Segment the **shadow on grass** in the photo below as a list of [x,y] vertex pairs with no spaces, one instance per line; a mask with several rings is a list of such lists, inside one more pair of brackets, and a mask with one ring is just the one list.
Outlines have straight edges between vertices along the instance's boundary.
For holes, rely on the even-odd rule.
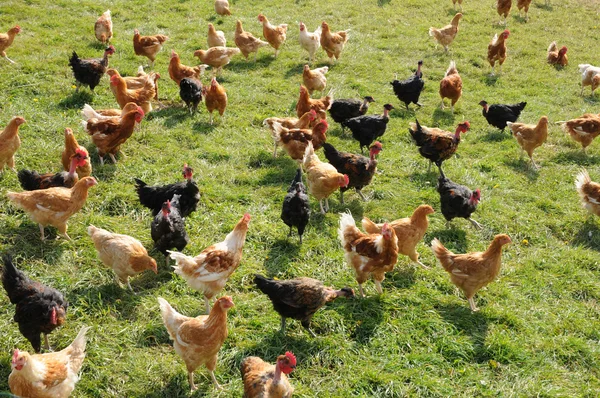
[[[427,173],[428,163],[423,163],[419,169],[423,171],[415,171],[409,175],[410,181],[416,183],[418,188],[425,189],[430,189],[436,187],[439,175],[439,172],[435,164],[432,165],[431,170]],[[429,160],[424,160],[427,162]]]
[[74,305],[84,306],[90,309],[106,309],[110,304],[115,310],[109,312],[120,320],[136,321],[138,313],[137,307],[144,295],[153,295],[153,292],[148,290],[142,290],[136,280],[132,280],[131,284],[136,294],[132,293],[125,285],[119,286],[115,281],[102,285],[79,287],[66,294],[68,302]]
[[[247,61],[243,56],[239,56],[233,59],[227,66],[228,69],[241,73],[249,71],[257,70],[262,69],[268,67],[274,60],[273,53],[269,52],[268,55],[264,50],[260,50],[255,63],[254,59],[254,55],[250,54]],[[272,47],[268,47],[269,49]]]
[[[444,246],[448,248],[452,251],[456,253],[464,253],[468,251],[466,235],[464,228],[468,227],[467,225],[461,226],[458,229],[456,224],[464,220],[461,219],[454,219],[452,223],[450,224],[450,228],[446,229],[441,229],[428,232],[428,234],[433,238],[437,238]],[[449,245],[449,242],[452,242],[452,245]]]
[[495,130],[488,130],[484,133],[482,134],[478,134],[476,137],[476,141],[487,142],[499,142],[504,141],[511,138],[511,135],[507,133],[497,129],[493,129]]
[[172,128],[183,122],[189,118],[192,117],[186,107],[182,106],[181,107],[182,103],[173,101],[168,103],[162,103],[167,106],[165,106],[160,109],[156,110],[152,112],[148,115],[148,120],[159,119],[163,119],[163,125],[168,128]]
[[190,394],[190,388],[186,373],[183,369],[170,379],[167,384],[158,389],[139,395],[140,398],[166,398],[195,397],[209,397],[214,391],[214,387],[212,382],[205,367],[201,365],[194,375],[194,379],[195,383],[198,388],[193,394]]
[[215,126],[214,124],[210,124],[209,120],[205,120],[197,121],[192,125],[192,130],[203,134],[208,134],[212,132],[214,130]]
[[[363,288],[367,297],[362,298],[357,290],[354,292],[358,295],[354,298],[348,299],[346,304],[336,310],[343,315],[350,330],[350,338],[360,344],[368,344],[373,336],[374,332],[383,321],[383,316],[385,308],[385,303],[375,291],[373,282],[370,280],[363,284]],[[384,290],[386,284],[384,280]]]
[[297,232],[288,238],[280,238],[272,244],[266,259],[263,264],[263,266],[266,271],[266,276],[270,278],[277,277],[283,278],[292,277],[288,272],[290,263],[296,260],[301,247],[298,239]]
[[600,161],[600,156],[596,155],[587,155],[580,149],[578,150],[574,150],[567,152],[561,152],[557,154],[549,162],[560,164],[576,164],[580,166],[590,166],[597,165]]
[[523,24],[528,22],[526,18],[520,15],[516,14],[514,15],[513,16],[513,20],[519,23]]
[[514,157],[510,159],[506,159],[502,162],[511,168],[527,177],[530,182],[536,181],[539,177],[539,171],[534,168],[531,164],[531,162],[527,157],[522,156],[520,157]]
[[540,2],[540,3],[537,2],[533,5],[537,8],[542,9],[548,11],[553,11],[554,9],[552,5],[551,4],[543,3]]
[[[404,103],[400,103],[402,104],[394,108],[395,109],[390,112],[390,118],[398,118],[409,119],[413,122],[416,117],[418,119],[416,115],[415,109],[418,109],[418,106],[414,105],[414,109],[410,107],[407,109]],[[406,127],[408,128],[408,124]]]
[[73,91],[70,95],[64,98],[58,103],[58,107],[64,109],[81,109],[86,103],[89,104],[93,103],[94,94],[86,88],[81,87],[78,92]]
[[[386,278],[383,283],[384,290],[390,285],[397,289],[407,289],[411,287],[415,283],[416,279],[415,272],[416,274],[415,265],[405,256],[400,256],[398,263],[395,267],[395,270],[386,274]],[[423,268],[417,265],[418,268]]]
[[441,126],[454,125],[455,121],[455,115],[449,110],[443,110],[438,107],[437,106],[432,115],[432,119],[433,125],[437,126]]
[[390,0],[378,0],[377,3],[379,7],[382,7],[390,3],[392,1]]
[[599,103],[600,103],[600,96],[591,95],[589,96],[584,97],[584,101],[589,104],[595,105]]
[[495,86],[499,79],[499,76],[496,74],[492,75],[491,72],[489,73],[484,75],[482,79],[482,82],[486,84],[488,86]]
[[51,226],[44,228],[46,241],[42,242],[38,224],[32,222],[28,217],[24,215],[21,223],[18,227],[9,225],[2,232],[4,242],[14,242],[13,246],[5,251],[11,253],[16,259],[15,264],[19,269],[24,261],[17,257],[28,258],[42,259],[49,264],[54,264],[59,261],[63,251],[65,250],[64,245],[70,244],[63,238],[55,239],[59,236],[57,229]]
[[572,242],[573,245],[580,246],[592,249],[600,252],[600,228],[595,218],[590,215],[586,220],[581,226],[579,230],[576,234]]
[[285,73],[285,79],[289,79],[293,77],[297,77],[298,75],[302,75],[304,66],[304,63],[300,63],[289,68]]
[[[252,169],[267,169],[258,182],[261,186],[268,185],[284,186],[286,189],[281,191],[282,199],[295,177],[299,164],[284,154],[274,158],[270,152],[262,151],[257,154],[251,156],[248,162],[248,167]],[[303,174],[302,179],[304,184],[307,185],[307,179],[305,174]]]

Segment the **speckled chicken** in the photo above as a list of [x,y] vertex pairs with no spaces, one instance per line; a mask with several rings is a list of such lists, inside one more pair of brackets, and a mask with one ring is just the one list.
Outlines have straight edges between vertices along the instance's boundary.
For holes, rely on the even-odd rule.
[[290,398],[294,392],[294,388],[290,384],[287,377],[296,367],[296,358],[292,352],[286,352],[285,355],[279,355],[275,365],[268,364],[260,358],[254,356],[245,358],[241,363],[241,372],[244,385],[244,398]]

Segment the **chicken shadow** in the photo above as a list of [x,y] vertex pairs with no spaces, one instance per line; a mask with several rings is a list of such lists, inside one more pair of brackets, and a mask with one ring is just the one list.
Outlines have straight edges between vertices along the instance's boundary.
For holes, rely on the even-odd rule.
[[65,98],[58,102],[57,107],[64,109],[81,109],[85,104],[89,104],[93,103],[94,95],[87,89],[82,87],[78,92],[74,91]]
[[455,121],[455,115],[449,110],[443,110],[438,107],[437,106],[432,115],[432,121],[434,126],[443,126],[454,125]]
[[237,57],[237,59],[231,61],[227,66],[228,69],[241,73],[269,67],[274,60],[273,53],[269,52],[267,56],[266,52],[264,55],[259,54],[255,62],[253,56],[254,55],[250,54],[247,60],[242,57]]
[[208,134],[212,132],[215,128],[215,124],[210,124],[210,122],[206,120],[200,120],[195,122],[192,126],[192,130],[199,133],[204,134]]
[[[8,380],[8,378],[11,372],[12,372],[11,361],[7,355],[3,355],[3,359],[0,362],[0,376],[1,380]],[[0,397],[15,397],[8,391],[0,391]]]
[[500,77],[497,75],[493,75],[490,73],[486,74],[482,77],[482,82],[486,84],[488,86],[495,86],[497,83]]
[[439,176],[439,172],[434,164],[429,172],[427,172],[427,165],[423,163],[423,167],[419,168],[425,171],[415,171],[410,174],[410,181],[416,184],[419,189],[427,189],[436,188]]
[[[251,156],[248,162],[248,167],[252,169],[268,169],[268,171],[263,175],[259,181],[260,185],[269,185],[284,186],[286,190],[282,190],[282,197],[284,196],[295,177],[296,172],[299,167],[298,163],[285,154],[281,154],[282,149],[278,149],[278,156],[274,158],[271,152],[261,151],[257,154]],[[307,183],[305,174],[302,178],[305,185],[305,187]]]
[[594,105],[600,103],[600,96],[590,95],[583,98],[583,99],[586,103]]
[[511,135],[498,129],[488,130],[485,133],[476,135],[476,141],[485,142],[501,142],[511,138]]
[[409,108],[406,108],[406,107],[403,103],[389,113],[390,117],[390,118],[394,118],[409,119],[413,121],[416,119],[418,119],[415,108],[418,109],[418,108],[415,104],[414,108],[409,105]]
[[572,245],[579,246],[592,249],[600,252],[600,229],[593,215],[589,215],[585,222],[581,226],[579,230],[572,241]]
[[390,285],[397,289],[407,289],[411,287],[416,281],[416,277],[415,275],[416,271],[415,267],[421,267],[410,262],[407,256],[399,256],[399,260],[395,267],[394,271],[386,273],[386,278],[382,284],[384,289],[387,289]]
[[[336,307],[337,312],[343,316],[350,333],[349,338],[353,340],[358,344],[363,345],[369,343],[375,331],[383,321],[383,315],[385,311],[385,304],[381,296],[376,294],[372,281],[367,281],[363,286],[367,297],[363,298],[359,296],[359,292],[356,291],[357,296],[353,298],[347,299],[343,306]],[[384,282],[384,290],[385,288],[385,280]]]
[[450,228],[439,229],[428,232],[431,237],[431,239],[436,238],[446,247],[448,247],[448,242],[452,242],[452,252],[464,253],[468,251],[468,247],[467,242],[466,233],[463,229],[458,227],[457,224],[461,220],[456,219],[450,224]]
[[[199,389],[190,395],[190,391],[186,374],[182,371],[170,379],[167,384],[153,391],[149,391],[139,396],[141,398],[178,398],[191,396],[204,397],[210,396],[214,391],[214,387],[209,377],[204,378],[204,373],[200,372],[196,372],[195,377],[195,382]],[[203,366],[201,369],[205,369]]]
[[186,106],[181,106],[181,103],[173,101],[170,106],[166,106],[158,110],[151,112],[148,116],[148,120],[159,119],[163,119],[163,125],[168,128],[174,127],[182,123],[191,117],[188,110]]
[[555,155],[549,162],[560,164],[576,164],[579,166],[592,166],[597,165],[600,161],[600,156],[593,154],[586,154],[580,149],[567,152],[561,152]]
[[126,285],[120,286],[114,281],[101,285],[89,286],[77,288],[66,294],[67,300],[71,303],[85,302],[88,307],[93,308],[103,308],[110,305],[115,309],[111,312],[117,319],[124,320],[136,321],[139,312],[137,308],[143,296],[154,295],[153,291],[139,287],[139,281],[132,279],[131,284],[135,294],[129,290]]
[[[110,181],[113,179],[118,167],[116,163],[115,165],[107,154],[104,157],[104,165],[101,165],[100,160],[96,146],[87,146],[90,148],[89,153],[93,169],[93,175],[99,182],[106,181]],[[117,162],[124,157],[120,152],[115,155]]]
[[285,79],[289,79],[293,77],[297,77],[302,75],[305,63],[301,63],[290,67],[285,73]]
[[377,3],[378,6],[381,7],[382,7],[390,3],[392,1],[390,0],[378,0]]
[[[263,265],[266,272],[266,276],[270,278],[277,277],[283,278],[294,277],[288,274],[289,269],[292,262],[296,261],[300,250],[299,238],[298,237],[297,231],[294,227],[294,231],[289,238],[280,238],[272,244]],[[283,223],[284,236],[287,237],[288,231],[288,227]]]
[[518,157],[514,157],[509,159],[504,159],[503,163],[511,168],[527,177],[530,182],[536,181],[539,177],[539,171],[534,168],[531,164],[531,161],[527,158],[523,156]]
[[554,9],[552,5],[544,3],[537,3],[537,2],[533,5],[537,8],[542,9],[548,11],[553,11]]
[[[74,244],[68,242],[63,238],[55,239],[59,236],[57,229],[53,227],[46,227],[45,230],[46,241],[42,242],[38,225],[30,221],[28,216],[18,226],[8,225],[3,231],[3,241],[13,243],[12,247],[3,250],[10,253],[14,256],[22,256],[26,259],[28,258],[43,259],[45,263],[52,264],[58,262],[61,257],[66,245]],[[9,216],[13,212],[6,212]],[[16,267],[19,267],[20,260]]]

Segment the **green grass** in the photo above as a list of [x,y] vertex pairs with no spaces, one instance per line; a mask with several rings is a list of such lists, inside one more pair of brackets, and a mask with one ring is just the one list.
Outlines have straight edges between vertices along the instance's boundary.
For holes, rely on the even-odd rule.
[[[102,266],[85,231],[88,224],[132,235],[151,247],[149,213],[139,205],[132,186],[133,176],[154,184],[178,181],[183,162],[193,165],[203,196],[200,208],[186,220],[191,240],[185,252],[192,255],[224,237],[245,211],[253,215],[241,265],[223,290],[237,303],[227,319],[230,334],[220,353],[216,375],[226,390],[216,393],[204,368],[195,372],[200,396],[241,397],[243,388],[238,368],[243,357],[256,354],[272,362],[278,354],[291,349],[300,363],[290,379],[300,397],[595,396],[599,383],[600,226],[581,207],[573,184],[576,171],[587,166],[593,179],[600,180],[598,143],[591,145],[588,156],[557,127],[552,124],[547,143],[534,154],[542,170],[532,172],[513,139],[488,127],[477,104],[482,98],[491,103],[529,102],[520,120],[533,123],[546,114],[552,122],[599,111],[599,97],[579,96],[578,63],[600,64],[596,49],[600,33],[595,0],[552,1],[551,8],[533,0],[528,24],[512,14],[509,18],[509,55],[500,77],[492,78],[485,58],[489,39],[502,30],[490,1],[466,0],[459,33],[448,55],[435,46],[426,29],[446,25],[453,15],[451,1],[239,1],[231,5],[235,16],[215,19],[211,1],[144,2],[140,1],[5,1],[0,7],[3,32],[17,23],[24,29],[7,53],[16,66],[0,59],[0,126],[17,114],[29,121],[21,130],[22,145],[16,156],[17,168],[59,171],[64,127],[72,127],[80,143],[90,148],[99,185],[92,190],[86,206],[69,221],[71,241],[40,242],[38,227],[5,200],[0,201],[0,251],[15,253],[18,266],[34,278],[63,291],[70,302],[67,324],[50,335],[50,344],[59,349],[69,344],[82,325],[92,326],[86,361],[74,397],[172,397],[189,395],[185,366],[174,352],[161,320],[156,297],[163,296],[185,315],[202,314],[203,298],[163,265],[158,275],[144,274],[132,281],[136,296],[113,284],[113,273]],[[338,97],[375,96],[372,113],[388,102],[399,105],[389,84],[395,73],[406,78],[423,58],[426,83],[421,110],[394,110],[383,143],[379,174],[365,191],[373,198],[365,203],[354,193],[347,194],[345,207],[333,195],[330,214],[320,216],[317,203],[302,246],[286,238],[287,228],[279,219],[281,202],[295,171],[295,162],[283,155],[273,160],[271,135],[260,126],[265,117],[293,114],[306,55],[297,42],[300,19],[312,30],[324,19],[335,29],[352,29],[349,42],[338,64],[329,69],[328,83]],[[416,116],[425,125],[452,129],[460,120],[471,120],[472,130],[464,136],[456,157],[445,163],[448,177],[482,191],[483,199],[474,218],[486,226],[479,232],[460,219],[448,230],[440,213],[432,214],[430,228],[418,250],[431,271],[413,267],[403,256],[383,284],[384,294],[377,297],[372,281],[365,284],[367,299],[340,300],[316,314],[313,324],[318,337],[313,339],[293,320],[285,337],[278,333],[279,319],[267,298],[252,285],[255,272],[283,278],[310,276],[339,287],[357,287],[337,239],[338,213],[349,208],[357,221],[364,214],[377,221],[407,216],[422,202],[439,208],[435,173],[426,174],[427,162],[419,156],[406,130]],[[81,57],[101,56],[102,46],[93,37],[94,20],[109,7],[113,14],[116,53],[109,64],[129,76],[146,60],[134,56],[131,40],[134,27],[144,34],[164,33],[170,37],[154,68],[161,73],[160,98],[167,107],[147,116],[138,132],[123,146],[118,165],[99,166],[95,150],[80,126],[79,110],[86,101],[99,108],[116,106],[105,78],[92,96],[87,89],[75,95],[67,57],[75,49]],[[232,45],[235,20],[240,17],[246,29],[259,36],[258,12],[262,12],[274,23],[289,23],[288,41],[275,61],[271,49],[261,49],[257,64],[236,57],[219,78],[230,94],[226,120],[210,127],[206,110],[189,117],[167,72],[168,54],[174,48],[187,66],[197,63],[191,52],[205,46],[206,22],[214,22]],[[473,314],[427,247],[435,236],[456,252],[483,250],[496,233],[509,233],[514,243],[505,251],[500,279],[475,296],[481,312]],[[0,391],[6,390],[12,348],[31,349],[12,320],[14,308],[2,293],[0,297]],[[438,83],[453,58],[464,81],[464,93],[453,114],[439,110]],[[553,39],[569,47],[570,66],[558,71],[545,63],[546,48]],[[328,138],[339,149],[357,152],[358,144],[332,124]],[[1,198],[7,190],[20,190],[15,173],[0,174]],[[326,64],[326,55],[320,50],[317,65]]]

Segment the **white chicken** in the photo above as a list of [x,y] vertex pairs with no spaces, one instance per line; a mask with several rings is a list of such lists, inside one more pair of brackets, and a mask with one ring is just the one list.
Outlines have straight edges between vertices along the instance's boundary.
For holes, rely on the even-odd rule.
[[309,54],[309,62],[313,61],[316,51],[321,47],[320,42],[322,27],[320,26],[312,33],[308,32],[304,23],[300,22],[299,28],[300,30],[299,37],[299,41],[302,48],[306,50]]

